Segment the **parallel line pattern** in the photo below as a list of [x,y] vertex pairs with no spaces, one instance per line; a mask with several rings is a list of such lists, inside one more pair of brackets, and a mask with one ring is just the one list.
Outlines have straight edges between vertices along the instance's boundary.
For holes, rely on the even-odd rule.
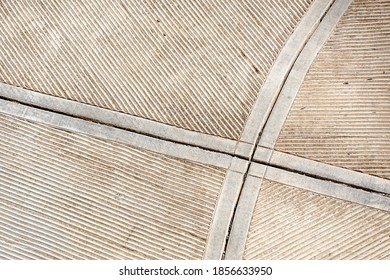
[[62,131],[45,125],[30,122],[0,114],[0,259],[199,259],[203,256],[214,211],[225,176],[226,171],[215,167],[174,158],[113,142],[96,139],[79,134]]
[[72,1],[52,1],[22,0],[22,1],[0,1],[0,82],[137,116],[182,128],[232,139],[238,139],[259,91],[272,65],[287,39],[310,5],[313,0],[287,0],[193,1],[128,1],[124,0]]
[[373,259],[390,259],[390,213],[388,212],[325,196],[264,179],[256,204],[247,239],[244,255],[244,259]]
[[376,1],[358,0],[353,2],[312,65],[293,105],[277,143],[276,149],[308,158],[334,165],[390,179],[390,1]]

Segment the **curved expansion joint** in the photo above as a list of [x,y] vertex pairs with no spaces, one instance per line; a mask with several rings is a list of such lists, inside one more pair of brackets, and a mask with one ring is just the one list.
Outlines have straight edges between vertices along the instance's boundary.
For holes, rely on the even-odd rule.
[[[383,15],[388,15],[390,11],[388,3],[377,4],[360,1],[335,1],[329,11],[305,46],[291,70],[272,112],[261,135],[254,160],[263,163],[303,173],[307,175],[343,183],[363,189],[387,195],[390,194],[390,160],[388,138],[390,134],[388,118],[389,107],[382,104],[388,97],[388,87],[390,80],[385,70],[389,68],[388,49],[390,42],[383,26],[388,26],[389,21],[383,21]],[[366,19],[369,13],[372,18],[368,23]],[[360,35],[351,36],[351,33]]]
[[0,9],[5,19],[0,26],[0,210],[0,232],[5,242],[0,242],[0,258],[53,259],[389,259],[390,203],[390,125],[389,121],[390,41],[387,31],[390,24],[390,3],[386,1],[319,0],[267,1],[248,0],[223,3],[216,1],[204,4],[188,1],[179,9],[173,5],[137,5],[130,1],[123,5],[112,5],[101,15],[103,1],[37,4],[24,0],[3,5]]
[[[390,197],[329,181],[309,177],[285,170],[254,163],[252,163],[238,204],[226,250],[226,259],[365,259],[387,259],[390,246],[387,234],[389,230],[390,214]],[[378,246],[377,241],[388,239]],[[349,236],[354,232],[353,239]]]
[[289,112],[301,86],[310,67],[317,56],[317,55],[326,42],[339,21],[346,11],[352,1],[339,0],[334,3],[326,14],[318,27],[308,41],[296,60],[282,88],[277,101],[267,122],[261,134],[259,142],[259,146],[273,149],[279,136]]
[[[256,102],[252,108],[251,113],[248,118],[239,142],[249,143],[255,145],[259,135],[267,121],[273,107],[277,99],[285,81],[290,72],[291,68],[294,64],[301,52],[303,48],[313,33],[317,28],[321,20],[327,12],[333,1],[327,0],[318,0],[313,2],[309,9],[283,47],[274,63],[258,95]],[[322,35],[325,37],[330,34],[329,32]],[[338,19],[334,19],[336,24],[337,20]]]
[[[149,24],[153,32],[120,28],[110,21],[124,20],[125,15],[121,8],[113,4],[107,12],[107,21],[99,23],[107,29],[92,36],[81,22],[73,22],[72,29],[66,25],[78,3],[61,5],[63,20],[57,19],[57,13],[41,24],[47,25],[48,33],[42,35],[54,37],[48,44],[41,42],[41,33],[27,23],[23,25],[23,32],[29,34],[28,49],[14,29],[1,25],[4,41],[16,46],[9,50],[6,43],[0,47],[0,55],[8,61],[5,68],[0,70],[0,96],[26,104],[125,129],[149,136],[247,158],[251,157],[258,134],[261,130],[276,99],[277,95],[297,56],[331,4],[333,0],[293,1],[287,6],[283,1],[271,3],[248,0],[248,3],[236,4],[227,9],[222,5],[213,5],[206,14],[202,12],[203,8],[195,3],[182,7],[189,19],[185,20],[174,11],[168,13],[186,28],[189,21],[204,22],[199,27],[178,29],[175,20],[167,16],[165,9],[174,9],[174,7],[162,7],[156,12],[163,19]],[[15,12],[9,15],[18,14],[24,5],[30,5],[31,16],[40,21],[41,7],[22,3],[7,7]],[[81,15],[89,19],[88,12],[99,11],[99,4],[87,3],[88,9]],[[134,17],[139,17],[139,22],[146,21],[136,5],[129,3],[128,9],[134,9]],[[259,14],[246,17],[247,9],[257,8]],[[9,16],[6,21],[19,24],[19,18]],[[127,49],[144,47],[140,58],[135,51]],[[48,3],[45,12],[54,13],[53,4]],[[46,54],[45,59],[36,56],[36,49]],[[122,40],[115,49],[109,41]],[[174,47],[177,42],[176,37],[182,38],[183,44]],[[145,47],[152,42],[157,49]],[[208,18],[199,20],[198,16],[203,14]],[[132,40],[133,32],[140,40]],[[163,29],[166,36],[157,36]],[[44,66],[47,71],[36,71]],[[98,57],[95,53],[95,49],[100,50]],[[195,39],[195,46],[189,43]],[[274,31],[278,36],[269,35]],[[238,23],[237,18],[245,21]],[[85,36],[88,40],[79,40]]]
[[[220,259],[225,249],[228,232],[249,161],[222,154],[158,139],[116,128],[0,99],[0,131],[2,136],[0,140],[0,192],[9,205],[0,204],[3,214],[1,219],[12,220],[11,225],[15,232],[26,232],[32,220],[35,226],[30,235],[20,237],[28,244],[22,247],[34,249],[34,257],[21,248],[5,243],[0,246],[0,258],[8,258],[9,254],[24,258],[57,258],[162,259]],[[18,207],[19,196],[25,196],[22,209]],[[57,247],[67,246],[62,251],[50,250],[53,244]],[[45,224],[51,231],[46,230],[41,224]],[[58,225],[58,219],[65,222]],[[38,232],[40,238],[33,238]],[[94,253],[88,253],[92,248]]]

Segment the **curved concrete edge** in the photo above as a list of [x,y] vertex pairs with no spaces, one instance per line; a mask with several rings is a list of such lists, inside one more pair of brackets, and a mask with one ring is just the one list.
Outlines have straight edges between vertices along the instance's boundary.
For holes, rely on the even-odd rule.
[[5,84],[0,83],[0,96],[12,100],[26,104],[76,117],[82,118],[128,130],[149,136],[159,138],[193,146],[196,146],[215,151],[226,153],[233,154],[236,148],[237,141],[175,127],[165,124],[135,116],[98,107],[41,93]]
[[264,175],[267,167],[259,164],[251,164],[249,172],[250,175],[246,178],[234,218],[226,250],[225,257],[226,260],[239,260],[243,258],[246,240],[253,214],[262,182],[262,178]]
[[390,180],[343,168],[316,161],[278,151],[274,151],[263,147],[258,147],[254,156],[254,160],[261,163],[265,163],[282,168],[285,168],[328,180],[335,181],[375,192],[386,194],[390,194]]
[[183,159],[211,165],[222,168],[229,169],[240,172],[246,170],[245,160],[236,159],[233,163],[233,157],[228,155],[209,151],[194,147],[158,139],[128,131],[110,126],[104,125],[89,121],[31,107],[14,102],[4,100],[0,100],[0,112],[12,116],[21,118],[29,121],[41,123],[52,126],[56,128],[72,132],[82,133],[94,137],[105,140],[113,141],[156,152],[162,154]]
[[221,260],[224,252],[229,230],[231,220],[232,220],[236,204],[240,195],[241,187],[244,180],[244,174],[232,171],[228,171],[225,180],[214,214],[204,255],[204,260]]
[[301,86],[308,71],[320,50],[326,42],[341,18],[353,0],[336,0],[323,19],[316,30],[306,44],[291,70],[281,91],[268,120],[260,137],[259,144],[261,146],[273,149],[279,136],[289,112]]
[[286,78],[289,74],[290,70],[309,38],[317,27],[322,17],[328,10],[334,0],[316,0],[310,7],[284,46],[271,69],[267,78],[261,89],[257,99],[248,118],[244,129],[240,139],[241,142],[245,142],[254,145],[260,132],[265,124],[274,104]]
[[364,190],[353,188],[347,185],[310,177],[273,167],[268,166],[252,162],[249,170],[247,179],[245,181],[234,218],[230,235],[226,250],[225,259],[230,260],[238,260],[243,258],[246,242],[254,210],[261,187],[263,179],[265,179],[298,188],[335,198],[390,212],[390,198],[376,193],[369,192]]
[[28,121],[35,122],[51,126],[65,131],[74,132],[105,140],[113,141],[156,152],[162,154],[186,160],[189,160],[222,168],[227,169],[226,175],[215,210],[209,233],[207,244],[205,249],[204,258],[217,260],[221,259],[224,251],[229,228],[240,193],[249,162],[243,159],[180,144],[165,141],[116,128],[56,113],[35,108],[10,101],[0,100],[0,113],[23,119]]
[[353,188],[347,185],[310,177],[273,167],[268,167],[264,176],[264,178],[272,181],[299,188],[338,199],[344,200],[363,205],[387,211],[390,211],[390,197],[360,189]]

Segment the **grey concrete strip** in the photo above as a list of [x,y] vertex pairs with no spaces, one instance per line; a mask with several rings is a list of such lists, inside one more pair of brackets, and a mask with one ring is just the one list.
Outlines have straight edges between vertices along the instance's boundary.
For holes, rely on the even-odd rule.
[[255,146],[256,145],[243,142],[237,142],[236,148],[234,154],[238,156],[244,157],[249,159],[251,156],[255,147]]
[[[209,165],[172,157],[113,141],[99,139],[80,133],[67,131],[48,125],[0,113],[0,259],[8,258],[7,253],[14,254],[15,258],[52,259],[199,259],[203,258],[217,204],[224,203],[219,199],[227,196],[221,194],[228,170]],[[30,258],[22,253],[31,253]],[[234,209],[235,202],[229,208]]]
[[263,147],[258,147],[253,158],[257,162],[269,164],[275,166],[284,168],[327,179],[373,191],[386,194],[390,194],[390,180],[347,169],[312,160],[304,158],[294,155],[278,151]]
[[[237,208],[227,246],[226,250],[225,259],[233,260],[236,259],[243,259],[244,254],[248,239],[248,235],[252,220],[255,207],[257,203],[263,180],[264,179],[313,192],[327,196],[356,203],[386,211],[390,211],[390,198],[374,193],[352,188],[349,186],[328,181],[313,178],[276,168],[267,166],[253,162],[250,167],[247,178],[244,185]],[[262,227],[260,223],[257,227]],[[273,242],[271,239],[269,242]]]
[[317,27],[320,20],[329,8],[333,1],[334,0],[316,0],[311,6],[295,30],[286,43],[274,64],[267,78],[258,95],[258,99],[253,107],[250,115],[246,122],[244,130],[241,136],[240,141],[254,144],[269,115],[277,97],[288,74],[298,55],[313,32]]
[[[60,4],[55,1],[39,2],[19,0],[1,6],[1,12],[5,21],[0,26],[1,40],[6,43],[0,45],[0,55],[3,59],[0,81],[32,90],[130,114],[178,127],[235,140],[239,139],[259,91],[278,55],[295,28],[315,0],[289,0],[262,1],[254,0],[232,1],[182,1],[179,9],[175,1],[161,1],[143,2],[112,0],[109,5],[104,0],[86,1],[65,1]],[[42,20],[44,27],[35,25]]]
[[216,151],[233,154],[236,148],[236,141],[220,137],[179,128],[165,124],[135,116],[74,101],[24,89],[0,83],[0,96],[20,102],[81,118],[86,118],[98,122],[130,130],[139,133],[153,136],[167,140],[178,142],[190,145],[197,146]]
[[286,119],[275,146],[275,150],[379,177],[390,180],[390,56],[390,1],[368,1],[353,1],[341,18],[336,27],[316,57],[305,77]]
[[231,161],[231,166],[230,164],[229,170],[241,173],[245,173],[247,170],[249,163],[249,161],[240,158],[234,157],[233,157]]
[[115,141],[126,144],[175,157],[181,158],[225,168],[229,168],[232,160],[231,156],[214,152],[207,151],[200,148],[193,147],[166,141],[150,137],[109,126],[100,124],[43,110],[0,99],[0,112],[5,114],[23,118],[28,120],[46,124],[61,129],[74,132],[78,132],[102,139]]
[[265,173],[268,166],[266,165],[261,164],[253,162],[252,162],[248,171],[248,176],[256,177],[259,178],[263,178]]
[[324,44],[349,6],[352,0],[336,0],[309,40],[296,61],[285,83],[273,110],[261,136],[259,144],[261,146],[273,149],[279,136],[281,130],[300,87],[311,65]]
[[331,197],[271,180],[263,179],[261,187],[253,213],[251,224],[246,239],[245,248],[243,259],[248,260],[336,260],[381,260],[388,260],[390,251],[390,212]]
[[264,178],[273,181],[299,188],[311,191],[317,193],[336,198],[376,208],[387,211],[390,211],[390,198],[379,194],[358,189],[352,188],[349,186],[328,181],[313,178],[272,167],[268,167],[265,174]]
[[315,161],[303,158],[289,154],[277,151],[274,151],[269,162],[271,165],[282,166],[289,169],[298,171],[335,181],[364,188],[365,189],[381,193],[390,194],[390,181],[382,178],[346,169]]
[[218,203],[215,210],[205,251],[203,259],[210,260],[220,260],[223,254],[229,229],[230,223],[233,217],[235,206],[239,197],[241,188],[244,178],[244,174],[228,170]]
[[0,100],[0,112],[9,115],[31,121],[42,123],[60,129],[68,131],[81,133],[85,135],[126,144],[171,156],[224,168],[228,169],[226,177],[215,209],[205,252],[204,258],[209,259],[220,259],[224,251],[226,239],[229,230],[230,222],[233,217],[234,209],[238,199],[246,170],[248,165],[248,161],[242,159],[179,144],[168,142],[116,128],[87,121],[35,108],[4,100]]
[[271,160],[272,154],[274,150],[267,148],[258,146],[253,157],[253,160],[258,162],[263,163],[269,164],[270,160]]
[[226,250],[225,259],[230,260],[242,259],[245,247],[246,239],[250,226],[254,208],[256,203],[262,180],[264,174],[267,167],[256,163],[252,163],[249,172],[250,175],[246,178],[234,218]]

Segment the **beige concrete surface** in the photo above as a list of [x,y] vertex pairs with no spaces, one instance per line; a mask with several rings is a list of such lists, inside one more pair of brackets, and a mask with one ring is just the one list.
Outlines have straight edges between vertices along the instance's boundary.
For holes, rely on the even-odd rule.
[[243,259],[390,259],[390,212],[376,209],[314,193],[284,184],[268,180],[264,180],[261,186],[251,222],[244,253]]
[[232,260],[243,259],[389,259],[390,231],[388,224],[390,205],[390,196],[379,193],[324,179],[320,179],[279,168],[253,162],[250,166],[234,216],[224,259]]
[[276,1],[210,1],[203,3],[196,1],[159,2],[109,1],[88,1],[57,2],[49,1],[2,1],[0,25],[0,81],[4,83],[141,117],[174,126],[231,139],[238,139],[253,105],[272,65],[286,41],[310,5],[312,0]]
[[1,114],[0,119],[0,226],[0,258],[26,259],[199,259],[203,257],[213,216],[226,174],[226,169],[217,168],[209,165],[183,160],[111,141],[105,141],[81,134],[64,131],[48,126]]
[[299,91],[275,146],[277,150],[337,166],[389,179],[390,175],[390,41],[389,33],[390,27],[390,1],[361,1],[353,2],[338,24],[330,37],[311,66]]
[[390,259],[390,55],[390,2],[383,0],[346,0],[128,1],[8,1],[0,1],[0,259]]

